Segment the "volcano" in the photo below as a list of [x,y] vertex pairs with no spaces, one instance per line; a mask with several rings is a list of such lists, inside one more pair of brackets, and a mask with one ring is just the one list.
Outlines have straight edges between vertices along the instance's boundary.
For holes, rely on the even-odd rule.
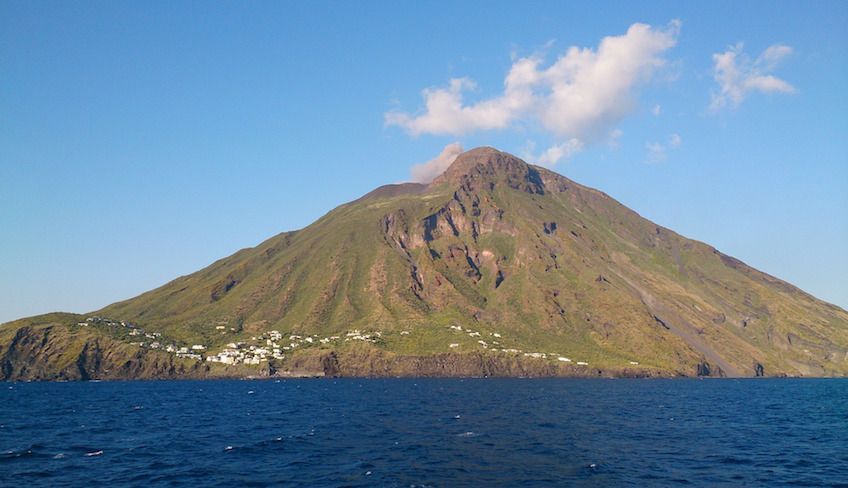
[[263,375],[427,376],[844,376],[848,370],[848,313],[698,241],[691,240],[647,220],[605,194],[494,148],[482,147],[462,153],[446,171],[429,184],[386,185],[337,208],[304,229],[280,234],[139,296],[84,315],[52,314],[11,322],[0,327],[0,373],[6,379],[157,378]]

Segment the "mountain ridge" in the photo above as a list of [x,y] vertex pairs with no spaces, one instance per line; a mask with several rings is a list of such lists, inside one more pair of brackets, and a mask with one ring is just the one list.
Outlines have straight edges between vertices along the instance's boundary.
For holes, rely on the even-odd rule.
[[[262,359],[266,373],[285,372],[303,363],[329,375],[498,374],[502,375],[625,376],[687,375],[716,376],[840,376],[848,373],[848,312],[701,243],[652,222],[603,193],[488,146],[461,153],[446,171],[427,184],[408,183],[385,185],[336,208],[301,230],[282,233],[141,295],[105,307],[92,315],[136,323],[179,344],[202,343],[210,355],[240,341],[257,348],[261,340],[278,345],[279,353]],[[257,339],[273,332],[298,339]],[[0,346],[0,361],[10,362],[7,347]],[[221,365],[207,360],[204,366],[214,369]],[[54,327],[74,327],[59,321]]]

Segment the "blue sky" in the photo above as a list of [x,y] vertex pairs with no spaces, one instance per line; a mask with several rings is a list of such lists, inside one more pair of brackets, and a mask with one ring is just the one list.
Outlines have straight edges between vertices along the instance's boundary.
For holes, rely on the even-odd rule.
[[[603,190],[651,220],[709,244],[838,305],[848,308],[848,28],[848,2],[617,2],[613,3],[517,2],[295,3],[273,2],[4,2],[0,11],[0,321],[56,310],[86,312],[137,294],[285,230],[303,227],[334,207],[385,183],[410,179],[410,167],[434,159],[448,144],[489,145],[544,163],[574,180]],[[462,96],[463,119],[427,112],[422,92]],[[522,60],[535,62],[523,99],[506,96],[505,79]],[[544,155],[551,146],[566,149],[559,159]],[[462,79],[462,91],[449,92],[451,79]]]

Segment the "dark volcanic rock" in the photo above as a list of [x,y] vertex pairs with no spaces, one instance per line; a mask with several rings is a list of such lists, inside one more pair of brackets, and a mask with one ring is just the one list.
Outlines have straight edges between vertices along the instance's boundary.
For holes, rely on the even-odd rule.
[[634,378],[664,376],[669,375],[650,368],[638,368],[600,369],[509,355],[485,353],[445,353],[425,356],[399,355],[377,349],[362,348],[342,351],[305,351],[289,364],[289,370],[281,372],[283,376],[389,377],[629,377]]

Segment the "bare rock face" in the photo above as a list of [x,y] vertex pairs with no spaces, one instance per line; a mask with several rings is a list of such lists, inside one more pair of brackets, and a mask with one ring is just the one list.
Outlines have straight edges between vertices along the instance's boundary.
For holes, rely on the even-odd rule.
[[214,371],[205,363],[188,360],[181,360],[163,352],[142,349],[93,334],[73,334],[65,327],[57,325],[46,327],[23,327],[18,329],[13,339],[0,350],[0,380],[75,380],[107,379],[164,379],[220,377],[246,375],[247,371],[238,369]]
[[487,189],[492,190],[498,185],[504,185],[509,188],[529,193],[540,194],[545,194],[545,186],[541,172],[513,156],[488,147],[483,147],[470,150],[460,155],[448,169],[431,183],[430,187],[437,187],[441,185],[458,185],[467,192],[479,192]]
[[713,376],[716,377],[726,377],[726,373],[718,366],[714,366],[710,365],[707,361],[702,361],[697,365],[696,370],[696,376],[703,377]]

